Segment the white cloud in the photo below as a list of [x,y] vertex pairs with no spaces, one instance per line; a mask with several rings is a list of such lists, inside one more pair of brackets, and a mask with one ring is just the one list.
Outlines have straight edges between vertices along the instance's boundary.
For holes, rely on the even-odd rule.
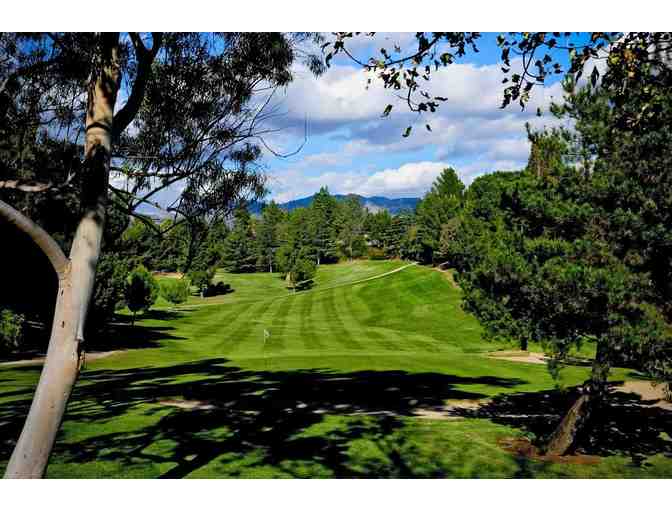
[[450,165],[440,162],[420,162],[416,163],[408,163],[396,169],[388,169],[377,172],[367,178],[363,183],[358,186],[358,193],[366,196],[381,195],[392,197],[399,196],[416,196],[424,194],[445,167]]
[[433,182],[445,167],[452,165],[444,162],[421,161],[405,164],[397,168],[391,168],[369,173],[351,171],[347,172],[327,172],[311,177],[304,176],[300,171],[294,169],[271,176],[271,188],[275,190],[272,198],[279,202],[283,202],[311,195],[317,191],[323,186],[327,186],[332,194],[343,194],[354,193],[365,196],[408,197],[422,196],[431,186]]
[[[332,66],[323,76],[316,78],[301,65],[294,66],[295,78],[285,92],[283,104],[288,109],[288,116],[285,120],[289,122],[303,121],[305,115],[313,126],[319,129],[331,129],[342,127],[335,123],[352,122],[380,122],[382,112],[387,104],[394,104],[392,118],[404,117],[405,121],[416,120],[417,116],[407,110],[407,105],[396,96],[395,91],[384,89],[381,81],[372,73],[368,73],[361,69],[343,65]],[[453,119],[474,116],[484,118],[494,118],[510,114],[520,118],[528,118],[534,115],[538,106],[546,105],[552,97],[561,99],[561,89],[558,83],[548,87],[535,87],[526,111],[521,112],[515,104],[502,112],[500,108],[503,96],[502,73],[499,65],[478,65],[466,63],[451,65],[434,72],[426,90],[432,95],[448,97],[436,113],[424,115],[423,119],[432,122],[437,118]],[[370,76],[374,78],[367,91],[367,80]]]

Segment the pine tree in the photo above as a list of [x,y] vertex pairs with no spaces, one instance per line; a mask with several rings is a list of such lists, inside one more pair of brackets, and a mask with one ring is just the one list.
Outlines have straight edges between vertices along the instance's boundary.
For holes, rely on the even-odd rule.
[[254,272],[256,268],[256,261],[257,257],[254,237],[252,228],[250,215],[246,207],[239,207],[235,213],[234,226],[224,242],[222,264],[225,270],[233,273]]
[[435,263],[440,261],[438,256],[441,234],[444,226],[457,215],[461,207],[464,187],[453,168],[446,168],[435,181],[431,189],[417,206],[418,238],[422,246],[420,256],[423,261]]
[[262,211],[262,216],[257,228],[257,248],[258,252],[257,259],[257,264],[260,269],[266,271],[273,272],[276,254],[277,250],[280,245],[280,236],[279,227],[285,216],[283,210],[272,200]]
[[338,205],[336,198],[331,195],[326,187],[322,187],[319,192],[314,195],[312,203],[310,207],[311,215],[309,227],[313,245],[315,249],[316,261],[317,265],[325,261],[332,261],[337,259],[337,249],[335,220],[337,215]]
[[387,251],[389,241],[388,236],[393,220],[391,215],[386,208],[375,213],[366,215],[366,220],[365,231],[368,239],[372,246]]
[[404,212],[392,217],[389,225],[385,230],[383,234],[383,241],[387,255],[394,258],[403,258],[406,254],[402,247],[407,236],[407,232],[415,224],[415,215],[408,212]]
[[366,211],[362,206],[358,197],[354,196],[349,196],[339,204],[337,220],[338,230],[338,240],[345,255],[351,260],[356,256],[357,252],[365,246],[364,229]]

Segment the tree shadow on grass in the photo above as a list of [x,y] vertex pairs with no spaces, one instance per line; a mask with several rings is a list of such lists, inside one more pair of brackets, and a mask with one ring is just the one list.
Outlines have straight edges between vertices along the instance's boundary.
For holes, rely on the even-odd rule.
[[[175,329],[172,325],[163,326],[157,325],[131,324],[131,318],[127,316],[116,315],[114,320],[98,331],[87,331],[85,349],[88,353],[116,350],[140,349],[160,347],[160,342],[166,340],[186,340],[185,337],[175,336],[169,332]],[[46,327],[32,324],[29,330],[26,344],[19,352],[3,355],[0,362],[11,362],[43,357],[46,353],[49,337],[49,333]],[[163,321],[168,324],[172,321],[186,316],[191,310],[170,311],[166,310],[149,310],[140,319]]]
[[[416,469],[399,451],[394,435],[404,427],[404,419],[421,410],[442,409],[445,399],[482,399],[484,394],[459,389],[455,386],[486,385],[511,389],[525,380],[491,377],[463,377],[432,373],[409,373],[402,371],[364,371],[343,373],[326,370],[264,371],[246,370],[227,364],[229,360],[219,358],[164,367],[121,370],[98,370],[86,372],[74,392],[67,419],[74,422],[100,424],[122,419],[126,413],[162,414],[152,425],[130,431],[105,433],[79,441],[66,443],[60,437],[54,455],[69,462],[113,461],[125,466],[139,463],[175,463],[174,467],[160,476],[167,478],[181,478],[210,463],[223,454],[260,468],[271,467],[290,476],[314,476],[305,471],[306,464],[328,477],[413,477]],[[387,459],[384,464],[360,465],[353,463],[348,449],[358,439],[372,440]],[[6,421],[2,436],[16,437],[26,407],[0,404],[0,422]],[[336,425],[312,434],[310,426],[325,425],[326,416],[343,418]],[[237,468],[216,463],[214,469],[227,469],[226,476],[239,476]],[[0,458],[7,458],[11,452],[11,444],[0,445]],[[170,444],[169,448],[157,448],[157,444]]]
[[100,352],[114,350],[141,349],[160,347],[162,341],[169,340],[185,340],[188,338],[170,334],[175,328],[171,326],[149,326],[136,324],[132,326],[130,324],[116,323],[111,325],[104,331],[91,336],[87,339],[85,347],[88,352]]
[[[589,424],[577,439],[575,453],[586,455],[604,456],[617,455],[629,456],[635,466],[645,465],[646,458],[657,453],[672,457],[672,411],[652,405],[657,401],[642,400],[639,395],[632,393],[612,392],[605,403],[593,415]],[[543,447],[561,420],[579,396],[578,388],[571,388],[564,391],[551,391],[530,393],[505,394],[494,398],[477,409],[458,409],[452,412],[457,416],[472,418],[486,418],[496,423],[511,426],[532,434],[534,445]]]

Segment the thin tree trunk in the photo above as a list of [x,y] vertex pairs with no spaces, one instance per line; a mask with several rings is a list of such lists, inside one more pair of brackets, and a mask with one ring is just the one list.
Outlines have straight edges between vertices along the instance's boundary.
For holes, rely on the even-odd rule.
[[610,368],[608,357],[607,348],[604,342],[598,342],[596,355],[592,368],[591,379],[584,384],[581,395],[572,406],[554,432],[551,437],[546,448],[546,455],[565,455],[572,449],[580,432],[585,428],[595,411],[604,400],[608,375]]
[[83,213],[72,242],[69,271],[61,277],[47,356],[27,418],[6,470],[5,478],[38,478],[44,476],[51,451],[73,387],[79,373],[85,321],[93,291],[96,267],[100,251],[104,223],[112,138],[113,115],[120,78],[118,58],[118,33],[106,33],[100,35],[101,65],[94,71],[89,85],[86,122],[85,168],[82,202]]

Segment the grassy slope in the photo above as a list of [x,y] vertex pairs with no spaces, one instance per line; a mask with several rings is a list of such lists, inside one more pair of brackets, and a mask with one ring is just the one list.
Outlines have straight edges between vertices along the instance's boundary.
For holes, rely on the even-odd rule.
[[[203,300],[195,298],[177,313],[161,307],[124,334],[141,339],[145,347],[90,363],[79,382],[48,473],[52,477],[155,477],[440,476],[474,477],[553,476],[671,476],[672,460],[657,454],[638,467],[619,451],[594,465],[555,464],[519,459],[497,447],[497,439],[523,434],[513,423],[476,418],[454,421],[415,418],[414,410],[437,408],[448,398],[473,399],[553,389],[554,384],[545,367],[484,358],[482,352],[498,347],[481,340],[478,322],[461,310],[459,293],[440,272],[413,266],[389,276],[356,284],[351,283],[398,268],[403,262],[355,262],[320,268],[314,290],[290,295],[276,274],[219,275],[236,290],[231,294]],[[39,369],[33,367],[0,370],[0,438],[16,437]],[[160,404],[173,399],[205,400],[214,406],[206,410],[186,410]],[[563,371],[563,383],[572,386],[585,378],[586,368],[570,367]],[[10,444],[0,442],[0,468],[10,453]]]

